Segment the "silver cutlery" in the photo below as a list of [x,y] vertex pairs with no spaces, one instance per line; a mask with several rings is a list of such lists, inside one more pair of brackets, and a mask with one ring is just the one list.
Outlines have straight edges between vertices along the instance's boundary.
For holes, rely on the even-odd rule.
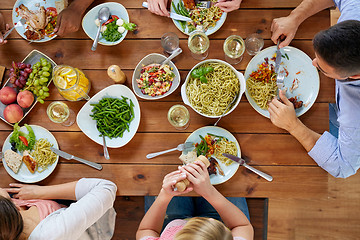
[[161,65],[165,65],[166,64],[181,53],[182,53],[182,49],[180,48],[178,48],[174,50],[172,54],[161,63]]
[[17,27],[24,26],[26,24],[26,20],[23,18],[21,18],[20,21],[19,21],[8,31],[4,34],[3,39],[5,40],[12,31]]
[[217,126],[217,124],[225,114],[230,106],[235,102],[236,102],[237,99],[239,95],[237,94],[232,101],[233,102],[230,102],[226,108],[223,113],[214,124],[214,126]]
[[159,152],[153,153],[149,153],[151,154],[146,155],[147,159],[150,159],[155,157],[169,152],[179,150],[177,151],[182,151],[186,149],[190,148],[194,146],[192,142],[187,142],[183,144],[179,144],[176,148],[174,148],[167,150]]
[[103,145],[104,155],[105,159],[109,160],[110,158],[106,144],[105,136],[104,135],[102,136],[103,140]]
[[98,170],[100,170],[102,169],[102,165],[97,163],[91,162],[81,158],[75,156],[60,150],[53,147],[50,147],[50,150],[54,152],[56,154],[68,160],[75,160],[92,167]]
[[246,164],[245,160],[236,156],[230,154],[224,153],[222,155],[235,162],[236,162],[241,165],[252,171],[262,177],[268,181],[272,181],[273,179],[273,177],[259,170],[252,167],[247,164]]
[[96,50],[99,38],[102,25],[104,23],[110,18],[110,11],[108,7],[103,7],[99,10],[98,14],[98,18],[100,22],[100,27],[99,25],[98,30],[92,46],[91,50],[94,51]]
[[280,50],[279,45],[281,41],[280,38],[279,38],[277,42],[276,58],[275,61],[275,72],[277,75],[276,80],[277,86],[279,90],[283,88],[284,86],[284,81],[285,75],[284,71],[279,71],[280,68],[282,55]]

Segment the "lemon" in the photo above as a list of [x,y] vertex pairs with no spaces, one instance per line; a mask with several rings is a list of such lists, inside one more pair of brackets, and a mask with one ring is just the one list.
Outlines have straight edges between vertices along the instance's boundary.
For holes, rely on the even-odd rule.
[[76,76],[77,76],[75,72],[74,72],[70,74],[67,74],[66,77],[68,78],[76,78]]
[[[61,75],[63,77],[68,75],[72,72],[74,71],[70,68],[67,69],[65,69],[60,73],[60,77]],[[76,73],[72,73],[75,74],[76,76]]]
[[66,80],[62,77],[61,76],[57,76],[55,79],[56,82],[58,87],[64,89],[68,88],[67,87],[67,83]]

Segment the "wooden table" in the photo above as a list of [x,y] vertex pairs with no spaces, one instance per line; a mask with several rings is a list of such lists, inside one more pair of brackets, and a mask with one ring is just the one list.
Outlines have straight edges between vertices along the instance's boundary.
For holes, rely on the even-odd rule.
[[[269,239],[303,239],[311,237],[357,236],[359,230],[338,227],[335,223],[335,219],[359,221],[359,217],[354,215],[352,209],[359,208],[359,201],[352,197],[360,191],[354,187],[360,177],[352,177],[346,180],[338,180],[331,177],[314,162],[298,142],[286,132],[276,127],[267,119],[258,114],[243,96],[237,109],[220,121],[219,126],[231,131],[240,143],[242,154],[250,160],[250,164],[274,177],[274,182],[269,182],[241,167],[231,179],[216,188],[226,196],[261,197],[269,198],[269,224],[268,233]],[[75,123],[72,127],[65,127],[51,122],[46,115],[46,108],[53,100],[64,100],[51,84],[50,96],[43,105],[38,103],[22,123],[35,124],[45,127],[54,134],[62,150],[83,158],[103,164],[103,170],[99,171],[78,163],[60,158],[59,163],[54,172],[39,184],[55,184],[73,180],[83,177],[98,177],[113,180],[118,186],[118,195],[129,196],[156,195],[160,189],[163,176],[177,167],[179,152],[174,152],[149,160],[144,156],[148,153],[171,148],[184,141],[191,132],[203,126],[211,125],[216,121],[200,116],[188,107],[191,116],[190,125],[185,131],[177,131],[168,122],[166,117],[168,109],[175,104],[182,104],[179,87],[170,97],[156,101],[147,101],[140,99],[141,119],[138,131],[134,138],[124,147],[110,150],[111,159],[106,161],[103,155],[103,148],[84,135]],[[65,64],[83,69],[86,75],[92,82],[91,96],[113,83],[106,74],[106,70],[109,65],[118,64],[127,75],[126,85],[131,87],[131,77],[136,64],[148,53],[161,53],[160,37],[163,33],[172,31],[178,34],[183,53],[174,60],[180,71],[182,84],[188,72],[198,62],[191,57],[187,44],[187,36],[179,32],[170,19],[156,16],[141,7],[142,0],[117,0],[127,8],[131,21],[138,24],[138,31],[128,34],[122,43],[113,47],[99,46],[95,53],[90,50],[92,41],[88,39],[82,29],[76,33],[41,44],[29,44],[14,31],[11,35],[7,45],[0,47],[0,64],[9,67],[12,60],[21,61],[32,49],[37,49],[48,55],[58,64]],[[208,59],[214,58],[225,60],[222,48],[225,37],[234,34],[244,37],[255,32],[261,33],[265,40],[265,47],[272,46],[270,27],[273,18],[287,16],[293,8],[299,4],[302,0],[244,0],[240,10],[230,13],[221,29],[210,37],[210,51]],[[310,128],[320,133],[328,129],[328,102],[334,102],[334,81],[320,74],[321,88],[315,104],[301,119]],[[291,45],[314,57],[311,40],[317,32],[330,26],[329,11],[325,10],[306,20],[300,27]],[[11,10],[16,0],[2,2],[0,9],[9,22],[11,18]],[[0,126],[0,142],[3,142],[13,129],[1,121]],[[14,180],[0,166],[0,188]],[[234,66],[243,73],[251,57],[245,53],[242,63]],[[84,105],[84,101],[66,103],[76,112]],[[341,197],[340,191],[348,193],[346,197]],[[332,210],[336,206],[341,213]],[[95,5],[105,1],[95,1]],[[348,201],[339,200],[346,198]]]

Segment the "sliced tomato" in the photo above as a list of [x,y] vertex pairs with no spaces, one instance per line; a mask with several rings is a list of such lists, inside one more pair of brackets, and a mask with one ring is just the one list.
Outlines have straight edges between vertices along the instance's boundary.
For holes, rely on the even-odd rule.
[[25,146],[28,146],[28,142],[26,138],[27,137],[21,136],[19,136],[19,139],[23,142]]
[[54,15],[55,17],[57,15],[57,11],[56,8],[52,7],[50,7],[46,8],[47,13],[48,12],[52,12]]

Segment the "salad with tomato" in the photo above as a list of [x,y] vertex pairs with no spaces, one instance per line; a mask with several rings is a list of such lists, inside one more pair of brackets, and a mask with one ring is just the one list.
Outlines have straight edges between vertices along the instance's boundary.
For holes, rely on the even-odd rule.
[[139,88],[140,88],[142,93],[153,97],[162,95],[169,91],[172,85],[175,75],[172,71],[172,69],[169,65],[152,64],[142,67],[140,74],[140,78],[136,80]]
[[106,41],[115,42],[121,39],[122,35],[126,30],[131,31],[137,30],[136,29],[136,24],[132,23],[127,23],[124,19],[120,18],[116,15],[111,15],[111,17],[104,23],[100,26],[100,22],[99,19],[95,19],[95,23],[98,27],[101,27],[101,30],[102,36]]

